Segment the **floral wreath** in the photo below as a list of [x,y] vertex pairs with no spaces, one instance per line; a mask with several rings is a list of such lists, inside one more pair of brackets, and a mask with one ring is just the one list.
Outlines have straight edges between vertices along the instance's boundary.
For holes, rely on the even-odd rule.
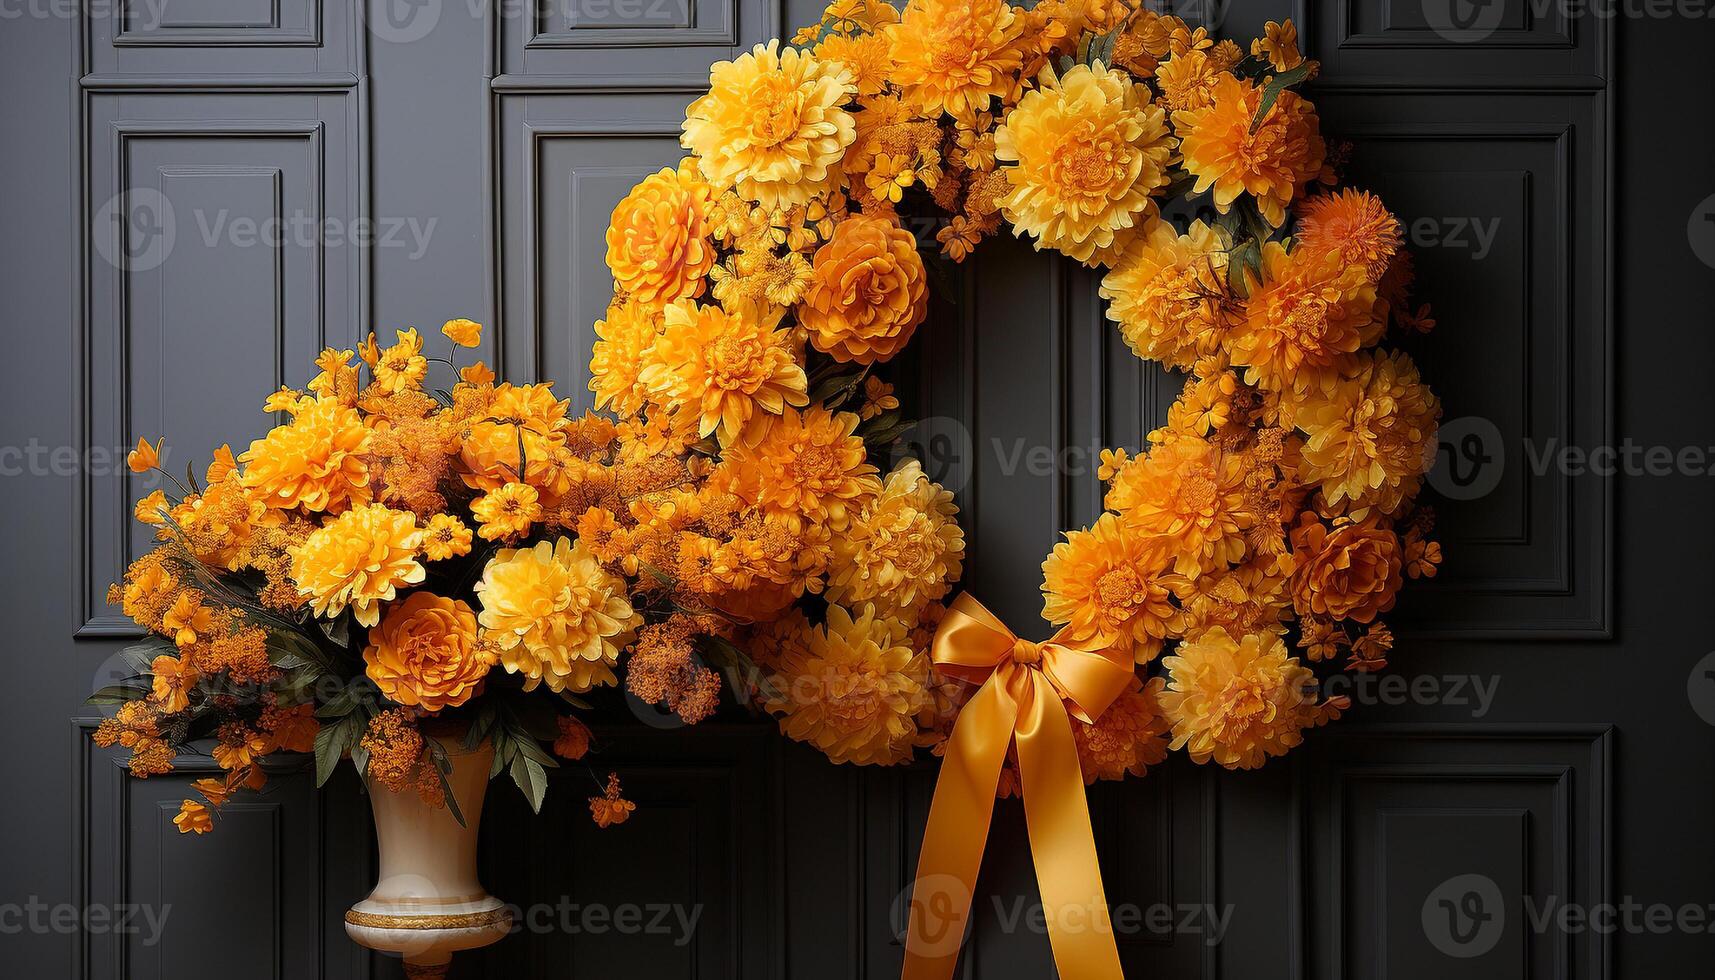
[[[605,242],[616,289],[590,360],[596,413],[573,417],[548,384],[498,383],[488,367],[428,355],[414,327],[388,345],[324,351],[305,390],[282,389],[264,407],[289,418],[239,455],[222,446],[200,484],[191,471],[137,504],[162,544],[133,564],[109,597],[152,634],[126,653],[127,675],[93,700],[120,705],[94,739],[130,748],[133,774],[163,773],[189,741],[208,738],[225,777],[200,780],[174,822],[201,834],[230,794],[265,781],[257,760],[276,750],[315,751],[321,780],[346,756],[375,783],[447,801],[442,719],[460,719],[539,809],[549,767],[585,756],[590,691],[613,684],[694,724],[716,712],[724,688],[839,764],[901,764],[923,749],[958,755],[961,712],[993,686],[1016,717],[1031,705],[1014,664],[1049,685],[1035,704],[1062,703],[1081,782],[1140,775],[1181,747],[1196,761],[1248,769],[1288,750],[1347,703],[1318,697],[1308,659],[1365,672],[1383,667],[1394,639],[1383,622],[1405,578],[1433,575],[1440,560],[1429,511],[1412,506],[1434,450],[1440,407],[1409,355],[1380,345],[1434,325],[1407,301],[1412,270],[1398,221],[1372,193],[1336,189],[1338,159],[1297,87],[1316,75],[1288,21],[1244,49],[1128,0],[1044,0],[1028,10],[1000,0],[834,0],[818,24],[716,66],[682,126],[687,158],[640,181],[615,209]],[[1103,451],[1104,514],[1057,545],[1043,564],[1044,618],[1061,628],[1049,645],[1021,641],[972,600],[949,601],[965,553],[952,496],[910,459],[882,474],[871,457],[910,428],[884,370],[925,320],[934,266],[958,263],[1005,224],[1043,248],[1099,268],[1107,313],[1137,356],[1186,372],[1184,389],[1142,452]],[[1032,794],[1023,736],[981,764],[999,795]],[[605,827],[632,812],[616,778],[596,779],[591,814]],[[455,319],[442,329],[457,351],[478,346],[481,326]],[[160,446],[142,440],[129,461],[138,473],[158,467]],[[900,216],[930,220],[936,244],[923,249]],[[1162,214],[1176,200],[1203,211],[1189,223]]]

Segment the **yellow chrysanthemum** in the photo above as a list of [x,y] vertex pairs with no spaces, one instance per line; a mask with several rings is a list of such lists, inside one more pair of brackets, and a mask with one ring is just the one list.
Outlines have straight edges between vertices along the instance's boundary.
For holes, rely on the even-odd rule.
[[914,717],[928,700],[928,657],[912,649],[904,623],[863,606],[855,616],[838,605],[829,606],[825,625],[811,628],[801,617],[785,631],[765,708],[780,718],[780,730],[789,737],[812,745],[837,763],[894,765],[910,757],[917,732]]
[[477,534],[485,540],[491,541],[523,535],[532,524],[541,519],[544,513],[537,488],[521,483],[507,483],[478,497],[471,505],[472,514],[479,523]]
[[1027,93],[995,133],[997,159],[1018,164],[1004,169],[1010,190],[1001,199],[1001,209],[1017,233],[1035,236],[1038,248],[1049,247],[1088,264],[1112,261],[1120,248],[1158,212],[1152,195],[1167,183],[1166,169],[1174,147],[1163,110],[1151,104],[1148,89],[1123,72],[1096,66],[1076,65],[1062,77],[1044,67],[1037,89]]
[[371,498],[369,468],[364,458],[371,434],[358,412],[331,399],[311,402],[289,422],[271,430],[264,439],[253,441],[239,459],[246,464],[242,483],[268,506],[283,510],[298,508],[333,513],[368,503]]
[[1360,354],[1355,374],[1335,385],[1330,393],[1312,393],[1298,410],[1295,423],[1307,434],[1298,474],[1306,484],[1318,484],[1328,505],[1360,511],[1373,506],[1386,514],[1394,514],[1415,495],[1434,458],[1441,408],[1437,397],[1421,382],[1416,364],[1404,352],[1378,355]]
[[695,418],[698,434],[705,437],[718,432],[721,442],[755,441],[787,407],[807,405],[807,377],[792,351],[790,331],[778,326],[780,310],[767,312],[748,308],[735,315],[717,306],[700,306],[688,300],[667,307],[664,330],[638,379],[658,398]]
[[1162,94],[1157,102],[1171,112],[1206,108],[1212,101],[1216,82],[1227,72],[1205,49],[1196,49],[1173,57],[1156,68],[1155,77]]
[[755,446],[735,445],[728,450],[723,463],[736,478],[742,492],[752,501],[798,530],[807,522],[844,530],[855,513],[881,489],[876,467],[868,461],[863,439],[854,433],[860,418],[849,412],[832,413],[817,405],[802,413],[789,409]]
[[605,318],[595,322],[596,339],[592,348],[589,388],[596,396],[594,408],[600,411],[611,404],[612,410],[620,415],[632,415],[643,410],[648,392],[639,380],[650,350],[661,331],[662,319],[660,312],[646,309],[638,304],[617,301],[609,307]]
[[1369,192],[1346,189],[1337,192],[1309,197],[1297,208],[1296,248],[1313,250],[1338,250],[1345,264],[1363,266],[1371,282],[1379,284],[1403,242],[1401,223],[1388,211],[1379,198]]
[[1245,499],[1245,465],[1238,455],[1225,453],[1201,438],[1177,433],[1126,464],[1113,481],[1106,498],[1106,507],[1117,512],[1129,531],[1156,539],[1172,557],[1175,570],[1183,574],[1209,571],[1242,559],[1245,549],[1244,529],[1255,523]]
[[958,511],[951,493],[928,479],[915,459],[902,462],[887,477],[880,492],[833,542],[833,563],[827,585],[828,599],[850,606],[860,603],[873,603],[885,613],[906,616],[928,603],[942,599],[961,573],[965,542],[955,516]]
[[1004,96],[1013,89],[1022,66],[1024,22],[1006,0],[909,0],[899,22],[886,27],[893,62],[892,81],[904,89],[907,97],[927,115],[938,116],[944,111],[956,115],[987,109],[992,99]]
[[1116,322],[1129,348],[1140,357],[1183,369],[1190,369],[1200,357],[1213,353],[1220,346],[1231,317],[1232,300],[1226,285],[1227,251],[1223,234],[1198,219],[1180,236],[1168,222],[1155,220],[1102,279],[1100,296],[1111,301],[1106,316]]
[[303,543],[288,550],[292,557],[291,577],[318,617],[335,618],[349,605],[358,623],[373,627],[380,619],[380,602],[392,600],[400,587],[422,583],[426,572],[416,558],[422,536],[411,513],[395,511],[377,503],[347,511],[310,534]]
[[433,562],[462,556],[470,552],[473,542],[472,530],[454,514],[434,514],[425,526],[422,546],[425,557]]
[[1269,242],[1262,252],[1262,282],[1253,286],[1242,317],[1236,318],[1228,334],[1232,364],[1245,368],[1244,381],[1267,390],[1301,394],[1314,389],[1327,389],[1344,369],[1349,369],[1358,350],[1376,342],[1386,325],[1377,315],[1376,293],[1361,264],[1347,264],[1338,251],[1313,251],[1301,245],[1289,252],[1279,242]]
[[1166,549],[1149,536],[1126,528],[1119,517],[1111,513],[1103,515],[1087,530],[1069,532],[1043,563],[1043,617],[1056,625],[1070,625],[1072,638],[1131,653],[1139,664],[1154,658],[1175,627],[1176,612],[1163,577],[1170,557]]
[[718,191],[734,187],[743,198],[773,208],[805,204],[816,195],[838,188],[840,160],[856,135],[853,116],[843,107],[857,92],[850,73],[842,62],[822,62],[812,55],[771,41],[730,62],[718,62],[711,70],[710,91],[689,106],[680,142],[697,156],[702,173]]
[[390,393],[396,394],[419,387],[427,372],[427,360],[423,353],[423,341],[416,327],[397,332],[397,343],[381,351],[379,359],[373,368],[375,381]]
[[829,34],[814,49],[815,56],[824,62],[836,62],[844,65],[852,76],[858,97],[865,98],[877,94],[886,86],[893,68],[889,41],[884,35],[875,33]]
[[700,296],[705,288],[705,279],[716,258],[708,215],[713,206],[714,190],[696,175],[665,167],[638,183],[614,210],[606,236],[606,263],[618,287],[647,308],[658,308],[679,299]]
[[501,549],[489,562],[475,587],[482,609],[478,620],[501,652],[501,662],[507,671],[524,675],[526,690],[545,682],[553,690],[586,691],[597,685],[615,683],[612,667],[642,619],[629,604],[625,580],[606,571],[583,544],[561,536],[555,543],[540,542],[530,549]]
[[1271,756],[1278,756],[1302,742],[1302,729],[1322,724],[1337,714],[1338,704],[1316,704],[1313,673],[1289,653],[1280,635],[1269,633],[1250,634],[1237,641],[1218,627],[1183,643],[1163,662],[1170,671],[1168,688],[1158,699],[1173,728],[1172,749],[1185,748],[1197,763],[1213,761],[1227,768],[1255,769]]
[[1089,785],[1098,779],[1111,780],[1144,775],[1148,767],[1165,761],[1168,749],[1169,724],[1162,713],[1159,701],[1165,682],[1158,676],[1145,685],[1135,678],[1127,691],[1121,694],[1092,725],[1073,718],[1073,733],[1085,782]]
[[1224,73],[1214,85],[1211,102],[1202,108],[1179,110],[1173,116],[1174,128],[1180,135],[1185,168],[1197,178],[1193,191],[1200,194],[1212,190],[1217,209],[1225,214],[1241,193],[1252,194],[1262,215],[1276,227],[1284,222],[1287,207],[1297,192],[1322,171],[1326,150],[1312,105],[1293,91],[1283,92],[1254,133],[1251,124],[1260,106],[1261,92],[1252,82]]

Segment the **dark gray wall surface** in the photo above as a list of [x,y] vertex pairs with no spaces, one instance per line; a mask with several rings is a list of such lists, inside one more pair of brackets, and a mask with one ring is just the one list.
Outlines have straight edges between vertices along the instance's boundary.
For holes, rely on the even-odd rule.
[[[1709,598],[1715,589],[1708,458],[1652,473],[1641,448],[1715,450],[1715,417],[1707,398],[1715,288],[1715,136],[1706,122],[1715,28],[1696,6],[1505,1],[1472,8],[1485,30],[1454,43],[1430,28],[1442,0],[1241,0],[1210,4],[1236,38],[1290,14],[1325,69],[1314,94],[1330,138],[1351,140],[1351,178],[1379,190],[1413,227],[1422,287],[1441,327],[1413,349],[1445,402],[1454,468],[1435,481],[1448,565],[1402,599],[1393,672],[1431,696],[1367,704],[1264,772],[1230,775],[1179,763],[1092,797],[1105,874],[1115,904],[1230,907],[1224,942],[1186,931],[1121,937],[1132,975],[1164,978],[1691,977],[1715,971],[1715,939],[1698,927],[1533,928],[1531,910],[1628,903],[1678,912],[1715,905],[1715,767]],[[168,0],[164,3],[0,1],[0,287],[10,370],[0,389],[0,617],[11,637],[0,719],[0,976],[354,978],[398,973],[345,940],[339,914],[371,881],[372,843],[365,803],[347,774],[321,795],[295,763],[208,838],[180,838],[166,819],[207,761],[140,783],[87,743],[82,695],[129,629],[101,595],[142,541],[124,521],[138,486],[121,454],[141,434],[170,434],[175,462],[262,432],[261,392],[302,378],[320,345],[463,314],[492,325],[485,352],[515,378],[550,377],[581,407],[591,324],[606,302],[600,238],[610,208],[637,177],[677,158],[677,126],[712,62],[817,17],[808,0],[542,3],[376,0],[363,18],[348,0]],[[587,819],[585,774],[562,773],[539,820],[498,783],[485,820],[485,881],[519,905],[670,903],[702,910],[692,939],[544,928],[461,959],[458,976],[889,978],[899,970],[896,899],[909,879],[935,770],[852,771],[740,720],[677,733],[619,724],[597,765],[621,769],[641,811],[624,828],[600,833]],[[920,414],[939,417],[920,448],[937,475],[958,486],[973,544],[969,584],[1016,625],[1035,622],[1039,562],[1060,530],[1090,521],[1099,503],[1088,455],[1096,445],[1136,445],[1176,386],[1131,357],[1100,318],[1093,275],[1002,240],[966,267],[961,308],[940,307],[903,371]],[[1015,900],[1036,897],[1017,805],[1001,805],[964,972],[982,979],[1049,976],[1051,957],[1039,931],[1006,928]],[[1440,883],[1463,873],[1493,881],[1507,918],[1491,949],[1467,960],[1448,957],[1421,912]],[[1615,475],[1538,461],[1545,452],[1641,447]],[[121,190],[170,206],[121,236],[108,205]],[[166,922],[117,933],[109,917],[134,905]],[[1071,464],[1041,472],[1008,463],[1040,446]],[[288,218],[277,247],[247,228]]]

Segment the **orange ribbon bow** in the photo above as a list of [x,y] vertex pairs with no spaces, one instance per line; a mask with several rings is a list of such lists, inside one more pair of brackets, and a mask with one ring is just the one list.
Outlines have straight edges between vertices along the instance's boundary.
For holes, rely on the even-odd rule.
[[1123,662],[1066,640],[1064,631],[1042,644],[1018,638],[997,617],[968,594],[959,595],[939,625],[932,646],[932,661],[947,675],[983,685],[961,711],[948,744],[929,813],[912,898],[903,980],[946,980],[953,975],[990,826],[998,780],[1010,745],[1014,742],[1030,844],[1058,974],[1068,980],[1123,980],[1102,884],[1070,716],[1091,724],[1132,683],[1134,669],[1129,656]]

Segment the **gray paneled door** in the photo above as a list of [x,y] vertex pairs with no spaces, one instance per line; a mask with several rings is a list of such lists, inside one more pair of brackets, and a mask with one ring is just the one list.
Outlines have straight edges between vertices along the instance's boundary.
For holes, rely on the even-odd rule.
[[[1406,595],[1394,668],[1341,724],[1261,773],[1229,774],[1180,765],[1092,794],[1097,833],[1131,975],[1150,978],[1691,977],[1715,971],[1715,702],[1709,366],[1715,359],[1715,152],[1706,75],[1715,40],[1704,4],[1533,0],[1205,0],[1183,4],[1239,38],[1290,14],[1324,67],[1315,95],[1330,136],[1348,141],[1349,172],[1401,211],[1439,327],[1416,351],[1448,410],[1436,491],[1448,559],[1443,576]],[[102,596],[141,540],[125,521],[136,486],[116,454],[141,433],[170,432],[180,452],[261,432],[260,393],[304,378],[312,352],[366,332],[468,315],[493,325],[486,352],[513,378],[554,377],[581,408],[591,326],[609,294],[600,241],[610,208],[636,178],[677,158],[677,124],[711,63],[816,17],[807,0],[369,0],[0,0],[0,279],[8,360],[0,434],[6,665],[0,741],[0,975],[43,978],[389,977],[398,967],[346,942],[339,914],[368,884],[373,851],[365,805],[348,776],[316,795],[310,771],[290,764],[212,837],[186,840],[165,819],[207,763],[138,783],[89,743],[80,696],[130,629]],[[523,932],[459,963],[461,977],[891,978],[901,959],[897,901],[910,876],[935,770],[839,770],[742,717],[689,732],[655,728],[624,715],[598,763],[621,770],[641,810],[624,828],[599,833],[583,813],[584,775],[564,777],[540,820],[498,785],[485,822],[486,881],[530,912]],[[1092,275],[1003,240],[967,265],[962,308],[939,308],[903,374],[920,414],[937,418],[916,450],[960,493],[973,543],[970,584],[1020,628],[1036,622],[1036,566],[1060,530],[1090,521],[1098,504],[1094,448],[1136,444],[1173,395],[1175,380],[1138,364],[1103,323]],[[1017,805],[1001,804],[964,972],[985,979],[1051,975]],[[635,907],[652,928],[616,928],[588,910]]]

